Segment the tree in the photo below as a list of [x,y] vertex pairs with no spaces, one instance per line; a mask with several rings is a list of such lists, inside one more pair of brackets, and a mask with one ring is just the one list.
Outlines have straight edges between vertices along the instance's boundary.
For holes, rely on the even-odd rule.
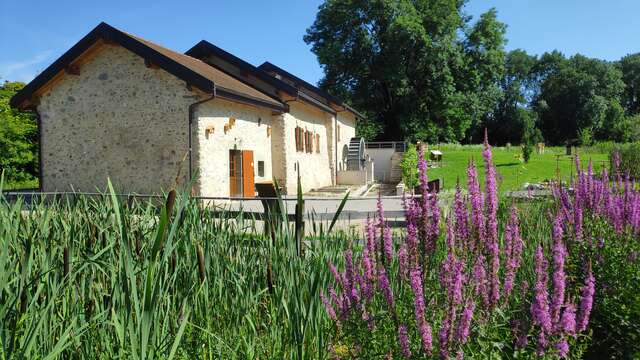
[[625,89],[623,95],[622,103],[628,114],[632,115],[640,113],[640,53],[624,56],[618,63],[618,66],[622,74],[622,79],[625,84]]
[[567,60],[563,60],[555,56],[542,57],[538,75],[541,80],[539,93],[534,101],[541,128],[545,139],[553,144],[560,144],[568,140],[576,138],[582,129],[591,129],[596,139],[606,139],[612,136],[610,132],[616,124],[624,119],[624,113],[620,105],[620,101],[624,87],[620,70],[610,63],[602,60],[588,58],[581,55],[576,55]]
[[504,64],[504,35],[507,27],[496,19],[496,11],[492,10],[482,15],[476,23],[471,24],[471,19],[462,12],[465,0],[372,0],[368,1],[328,0],[321,5],[313,25],[308,29],[304,40],[311,46],[325,72],[320,87],[344,98],[367,115],[370,121],[380,124],[377,137],[395,140],[458,141],[464,139],[472,125],[480,123],[494,107],[500,93],[497,82],[501,77]]
[[487,118],[483,127],[476,128],[476,136],[480,136],[480,132],[483,128],[487,128],[492,140],[496,144],[519,143],[523,137],[524,128],[534,117],[529,108],[529,104],[537,86],[533,71],[537,63],[536,57],[529,55],[524,51],[518,49],[508,53],[506,57],[504,75],[499,82],[501,95],[491,117]]
[[10,181],[21,181],[33,179],[38,174],[37,141],[37,125],[34,116],[31,114],[10,108],[9,103],[9,99],[25,85],[19,82],[5,82],[0,88],[0,172],[4,171],[6,179]]

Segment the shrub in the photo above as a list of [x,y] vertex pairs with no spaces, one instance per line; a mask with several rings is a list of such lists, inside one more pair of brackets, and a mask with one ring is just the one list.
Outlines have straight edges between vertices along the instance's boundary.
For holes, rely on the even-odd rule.
[[522,145],[522,157],[525,163],[528,163],[530,159],[531,155],[533,151],[533,147],[530,143],[526,143]]
[[616,146],[610,153],[610,161],[611,167],[614,171],[619,171],[619,175],[624,176],[628,175],[634,179],[640,179],[640,141],[635,143],[625,144]]
[[[380,218],[367,221],[364,239],[360,247],[346,246],[341,272],[333,263],[328,266],[335,279],[321,296],[328,315],[333,320],[332,351],[341,358],[461,358],[466,355],[475,358],[580,358],[586,353],[599,353],[599,347],[610,345],[600,339],[590,339],[595,327],[589,325],[592,311],[596,325],[606,329],[613,326],[630,333],[615,337],[621,342],[609,354],[636,354],[638,331],[633,322],[637,319],[626,307],[637,308],[637,264],[615,257],[629,253],[625,244],[636,244],[640,228],[640,213],[623,209],[640,209],[640,193],[629,185],[612,189],[609,181],[579,170],[572,195],[560,187],[554,188],[555,201],[541,204],[523,204],[520,211],[514,206],[498,208],[495,173],[489,146],[485,144],[485,187],[481,190],[475,165],[471,163],[468,169],[468,197],[464,197],[459,187],[447,216],[442,218],[437,194],[408,198],[405,203],[406,232],[396,242],[382,215],[382,203],[378,205]],[[419,185],[426,195],[426,161],[419,160]],[[606,311],[610,311],[621,319],[608,320]],[[623,309],[609,309],[614,303]],[[615,281],[616,273],[626,273]],[[601,245],[600,238],[610,245]]]
[[589,127],[584,127],[586,128],[579,129],[578,132],[578,141],[581,146],[589,146],[592,144],[593,140],[593,129]]
[[417,168],[418,160],[418,156],[417,152],[416,145],[410,144],[406,150],[404,156],[400,165],[402,170],[402,178],[407,190],[413,190],[418,184],[418,172]]

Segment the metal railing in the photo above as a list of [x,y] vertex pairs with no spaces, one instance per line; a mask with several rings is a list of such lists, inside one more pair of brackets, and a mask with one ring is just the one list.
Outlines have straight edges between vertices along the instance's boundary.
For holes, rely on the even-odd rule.
[[395,152],[405,152],[407,148],[407,143],[398,141],[383,141],[379,142],[365,142],[365,149],[394,149]]

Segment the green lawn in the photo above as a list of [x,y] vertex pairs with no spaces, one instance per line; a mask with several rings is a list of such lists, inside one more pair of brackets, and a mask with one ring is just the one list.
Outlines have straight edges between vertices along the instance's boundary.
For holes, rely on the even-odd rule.
[[3,192],[4,191],[17,190],[34,189],[38,189],[38,182],[37,178],[32,180],[23,181],[15,182],[5,182],[2,187]]
[[[534,153],[527,165],[520,160],[520,147],[514,147],[509,149],[502,147],[493,147],[493,157],[499,176],[499,191],[522,190],[525,182],[534,183],[556,178],[558,169],[562,179],[566,181],[575,173],[574,161],[572,156],[565,156],[565,148],[547,148],[544,154],[539,155]],[[429,179],[444,178],[444,189],[450,189],[455,187],[457,179],[465,183],[467,179],[466,172],[468,161],[472,158],[478,167],[481,181],[484,181],[484,165],[482,155],[482,148],[478,146],[458,146],[452,147],[443,146],[439,148],[444,154],[441,168],[429,169]],[[599,172],[603,165],[608,166],[608,154],[591,152],[579,151],[582,164],[586,167],[590,159],[594,161],[594,171]]]

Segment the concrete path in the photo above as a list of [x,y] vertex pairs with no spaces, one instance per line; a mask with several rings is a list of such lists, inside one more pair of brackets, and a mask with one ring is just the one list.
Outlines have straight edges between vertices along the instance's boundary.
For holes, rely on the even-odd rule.
[[[377,198],[355,198],[347,200],[340,217],[342,219],[364,219],[368,216],[373,217],[377,211]],[[331,219],[336,212],[342,200],[338,198],[312,198],[310,199],[305,199],[305,213],[314,213],[318,215],[317,218],[324,219]],[[232,200],[230,201],[224,201],[223,205],[234,211],[242,211],[259,213],[264,211],[261,201],[255,200]],[[398,197],[383,197],[382,202],[386,218],[399,218],[403,216],[402,198]],[[296,198],[284,198],[288,214],[295,214]]]

